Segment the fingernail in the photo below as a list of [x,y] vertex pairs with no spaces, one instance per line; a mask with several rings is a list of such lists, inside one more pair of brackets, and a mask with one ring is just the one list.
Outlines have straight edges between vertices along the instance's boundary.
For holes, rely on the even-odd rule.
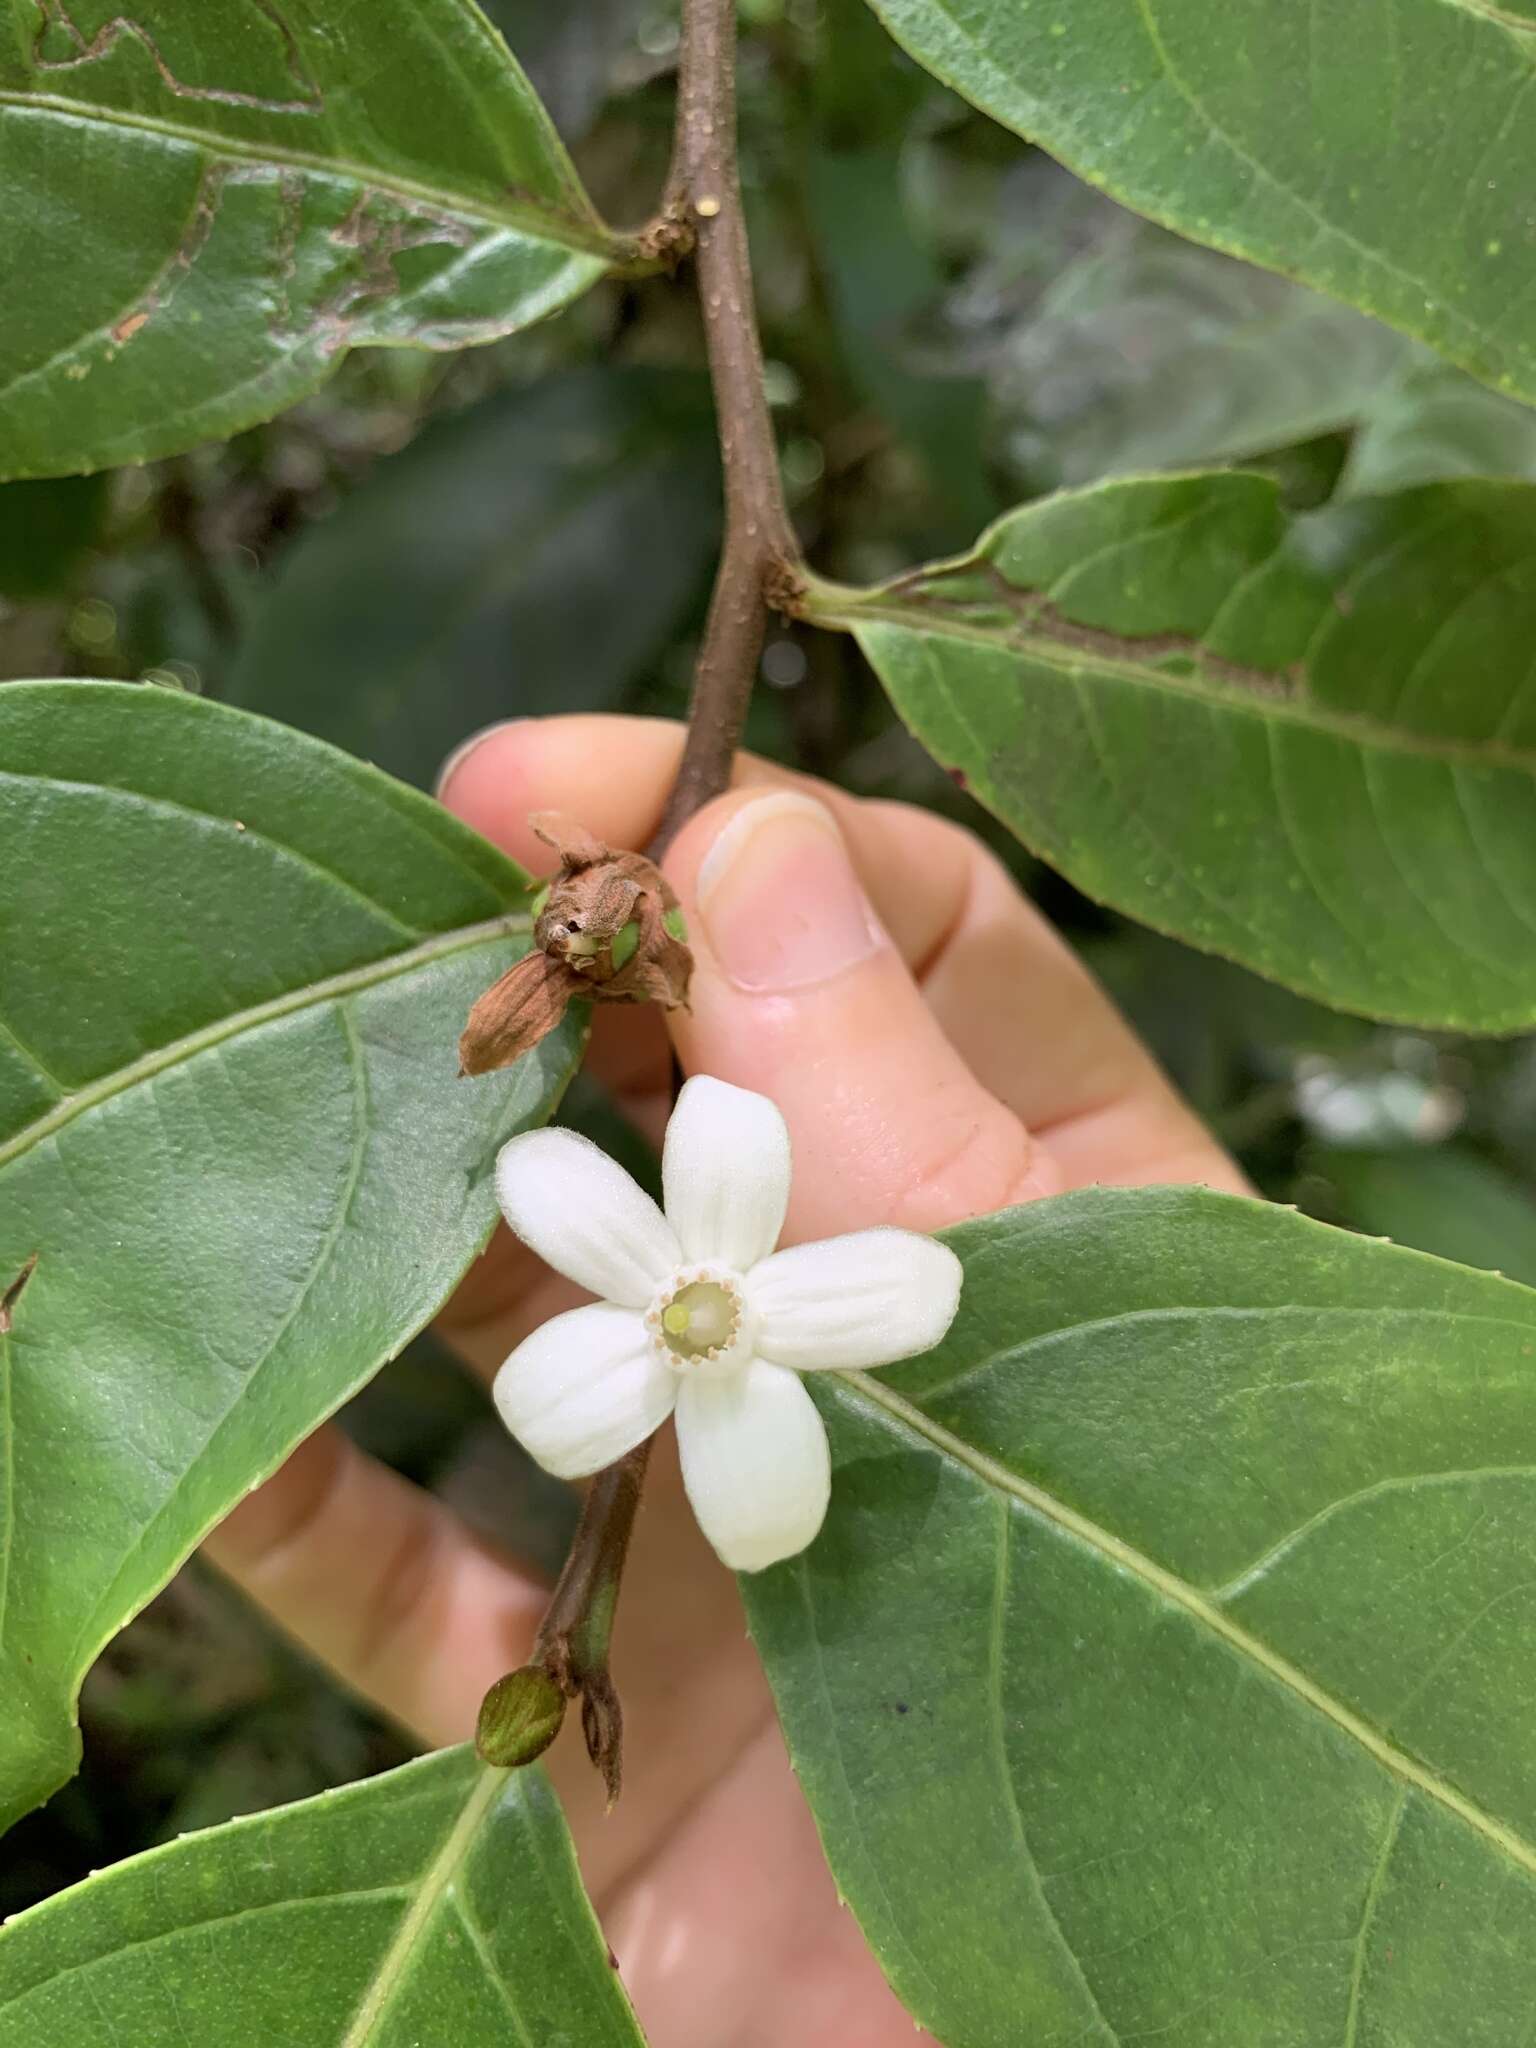
[[447,757],[437,776],[434,793],[440,801],[445,801],[452,780],[468,760],[488,739],[523,721],[516,719],[503,719],[488,725],[468,737]]
[[886,945],[887,939],[863,891],[832,813],[814,799],[792,792],[774,792],[741,806],[732,816],[701,863],[697,885],[698,912],[710,950],[730,981],[747,992],[773,993],[797,989],[831,978]]

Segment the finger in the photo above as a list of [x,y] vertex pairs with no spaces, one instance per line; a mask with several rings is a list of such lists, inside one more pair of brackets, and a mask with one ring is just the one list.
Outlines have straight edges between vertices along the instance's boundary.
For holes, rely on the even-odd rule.
[[924,995],[982,1083],[1009,1105],[1048,1147],[1069,1187],[1105,1181],[1120,1185],[1197,1181],[1233,1192],[1250,1192],[1245,1178],[1168,1081],[1158,1064],[1072,949],[1019,890],[1003,865],[973,837],[923,813],[910,813],[899,823],[912,853],[929,826],[959,842],[965,875],[957,917],[919,972]]
[[[527,825],[529,815],[544,809],[564,810],[612,845],[642,848],[650,842],[660,821],[681,752],[683,729],[672,722],[613,716],[580,715],[513,722],[489,729],[451,758],[440,779],[439,794],[445,805],[524,865],[546,873],[553,856]],[[904,860],[887,879],[879,870],[889,854],[889,834],[878,834],[870,841],[867,880],[894,940],[910,960],[921,959],[956,916],[964,869],[951,847],[940,850],[938,870],[929,874],[919,859]],[[872,805],[748,755],[736,757],[732,787],[805,788],[833,808],[850,835],[858,836],[863,813],[889,809],[917,819],[927,814],[898,807]]]
[[461,1742],[473,1732],[479,1700],[494,1680],[527,1660],[547,1599],[547,1586],[482,1544],[446,1506],[358,1450],[337,1427],[327,1426],[308,1439],[273,1477],[243,1502],[205,1541],[205,1551],[226,1574],[344,1682],[429,1746]]
[[689,919],[696,956],[690,1011],[670,1018],[683,1064],[766,1094],[780,1105],[795,1140],[796,1171],[789,1220],[790,1236],[818,1237],[881,1221],[924,1230],[1055,1191],[1061,1177],[1016,1116],[980,1083],[941,1027],[876,913],[830,811],[800,791],[740,792],[711,805],[680,834],[666,865]]
[[[335,1426],[325,1426],[205,1539],[205,1552],[228,1577],[342,1681],[429,1747],[456,1744],[473,1736],[480,1700],[497,1678],[528,1661],[548,1600],[548,1584],[483,1543],[443,1504],[358,1450]],[[547,1760],[579,1841],[587,1884],[601,1898],[645,1853],[676,1814],[695,1805],[722,1764],[770,1716],[759,1669],[749,1653],[733,1579],[713,1561],[683,1505],[674,1444],[668,1437],[657,1444],[653,1483],[635,1530],[629,1597],[621,1609],[615,1645],[632,1766],[620,1808],[605,1819],[605,1792],[573,1729],[567,1729]],[[689,1743],[676,1741],[683,1700],[701,1725]]]
[[[1048,1143],[1066,1184],[1195,1180],[1242,1192],[1245,1180],[1177,1095],[1139,1040],[1066,943],[1021,893],[1001,863],[964,829],[911,805],[855,799],[825,785],[744,756],[734,778],[738,788],[803,789],[834,813],[874,911],[916,976],[938,1020],[978,1079]],[[526,826],[528,810],[567,808],[616,843],[644,844],[658,821],[680,750],[682,729],[659,721],[584,716],[530,721],[495,728],[455,756],[442,780],[445,801],[521,858],[548,857]],[[638,1022],[609,1017],[611,1046]]]

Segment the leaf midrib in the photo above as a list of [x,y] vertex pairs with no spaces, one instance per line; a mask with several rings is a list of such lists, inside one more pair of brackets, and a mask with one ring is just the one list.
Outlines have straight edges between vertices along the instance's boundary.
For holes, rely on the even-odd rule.
[[1218,1639],[1347,1735],[1395,1777],[1435,1801],[1529,1873],[1536,1875],[1536,1848],[1378,1734],[1370,1725],[1308,1678],[1306,1674],[1209,1603],[1199,1591],[1099,1525],[939,1425],[902,1396],[862,1372],[839,1375],[873,1405],[998,1492],[1013,1499],[1084,1544],[1210,1630]]
[[419,208],[478,220],[493,228],[508,229],[611,261],[623,260],[628,252],[621,238],[554,208],[509,198],[493,202],[352,160],[279,145],[259,143],[214,129],[202,129],[157,116],[79,102],[63,95],[24,92],[0,89],[0,111],[5,108],[149,134],[199,151],[204,156],[240,160],[279,170],[287,168],[338,181],[351,182]]
[[405,975],[432,961],[532,930],[529,916],[514,913],[440,934],[416,946],[317,981],[306,983],[280,996],[223,1016],[83,1086],[0,1145],[0,1170],[90,1110],[218,1044],[272,1021]]
[[[894,627],[913,636],[968,642],[1018,660],[1035,660],[1067,677],[1093,675],[1191,699],[1206,707],[1248,714],[1258,719],[1332,735],[1354,745],[1431,760],[1438,764],[1504,768],[1536,776],[1536,751],[1515,748],[1498,741],[1464,741],[1379,726],[1367,718],[1304,699],[1246,693],[1213,680],[1208,674],[1182,675],[1124,658],[1084,650],[1049,638],[1017,638],[952,619],[916,618],[898,608],[860,604],[856,610],[817,612],[816,623],[857,635],[865,624]],[[1198,647],[1190,658],[1199,661]]]
[[[362,2048],[375,2037],[374,2030],[417,1959],[417,1947],[437,1911],[447,1898],[480,1827],[506,1781],[506,1772],[487,1767],[482,1770],[412,1899],[338,2048]],[[532,2045],[520,2019],[512,2013],[522,2039]]]

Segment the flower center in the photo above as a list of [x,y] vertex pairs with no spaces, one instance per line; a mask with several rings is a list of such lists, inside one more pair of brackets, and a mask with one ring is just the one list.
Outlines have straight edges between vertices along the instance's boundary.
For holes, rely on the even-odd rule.
[[691,1280],[675,1293],[660,1312],[660,1332],[664,1343],[680,1363],[715,1357],[732,1342],[740,1327],[742,1303],[735,1290],[715,1279]]

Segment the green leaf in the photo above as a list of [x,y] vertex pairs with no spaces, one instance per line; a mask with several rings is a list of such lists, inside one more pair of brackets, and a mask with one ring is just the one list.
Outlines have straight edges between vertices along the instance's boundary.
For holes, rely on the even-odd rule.
[[1514,1284],[1349,1236],[1272,1207],[1197,1190],[1092,1191],[978,1221],[949,1234],[967,1269],[959,1316],[943,1347],[879,1377],[813,1375],[836,1460],[829,1522],[808,1554],[744,1584],[751,1623],[835,1874],[905,2004],[949,2048],[1160,2039],[1184,2048],[1311,2048],[1329,2042],[1524,2048],[1536,1999],[1536,1586],[1536,1296]]
[[1204,0],[1079,0],[1077,5],[1020,4],[1020,0],[870,0],[889,30],[921,64],[983,109],[1131,207],[1186,236],[1286,273],[1414,334],[1490,383],[1536,399],[1536,328],[1529,319],[1528,282],[1536,238],[1525,102],[1536,48],[1524,14],[1442,0],[1366,0],[1346,8],[1317,9],[1306,0],[1231,0],[1216,18]]
[[689,374],[630,367],[572,371],[492,398],[428,427],[403,453],[385,460],[284,558],[275,586],[256,611],[230,687],[235,698],[351,748],[393,772],[428,783],[453,744],[496,717],[610,706],[655,660],[704,582],[720,534],[718,459],[707,385]]
[[1092,482],[1117,473],[1189,466],[1257,455],[1350,424],[1369,407],[1410,346],[1374,321],[1289,281],[1180,240],[1089,193],[1073,224],[1094,234],[1093,246],[1067,265],[1002,342],[992,381],[1010,463],[1037,489]]
[[1522,484],[1463,482],[1286,517],[1273,482],[1251,474],[1117,482],[1022,509],[992,527],[972,555],[867,592],[814,589],[810,615],[854,632],[912,731],[1024,840],[1089,895],[1326,1002],[1384,1018],[1472,1030],[1507,1031],[1536,1023],[1536,697],[1525,687],[1536,633],[1536,491]]
[[597,219],[546,116],[502,41],[470,0],[395,0],[343,11],[310,0],[164,0],[148,15],[123,14],[104,0],[0,0],[0,177],[6,193],[0,272],[28,280],[0,330],[0,476],[38,476],[159,456],[264,420],[320,385],[347,348],[368,343],[455,349],[511,332],[565,305],[624,251]]
[[1305,1154],[1306,1171],[1327,1181],[1340,1218],[1355,1228],[1471,1265],[1491,1269],[1536,1288],[1536,1197],[1515,1178],[1467,1147],[1454,1146],[1378,1149],[1316,1145]]
[[22,602],[52,596],[68,586],[90,547],[99,537],[107,512],[108,479],[102,475],[10,484],[0,489],[0,596]]
[[257,718],[148,685],[11,684],[0,694],[0,1292],[36,1257],[0,1352],[0,1810],[10,1821],[68,1777],[78,1755],[72,1700],[98,1649],[165,1580],[208,1528],[432,1314],[491,1229],[490,1171],[500,1141],[550,1113],[576,1056],[580,1033],[569,1023],[506,1076],[475,1084],[456,1078],[456,1037],[473,998],[528,947],[528,885],[523,873],[425,799],[327,748]]
[[73,2048],[121,2048],[125,2042],[195,2041],[204,2048],[407,2048],[450,2039],[489,2048],[639,2048],[642,2040],[587,1902],[557,1801],[540,1771],[490,1772],[458,1748],[363,1783],[188,1837],[128,1861],[17,1917],[0,1935],[0,2048],[69,2041]]
[[1536,412],[1491,390],[1453,368],[1417,353],[1396,376],[1385,381],[1364,410],[1339,489],[1347,495],[1382,494],[1437,480],[1466,476],[1497,476],[1536,481]]

